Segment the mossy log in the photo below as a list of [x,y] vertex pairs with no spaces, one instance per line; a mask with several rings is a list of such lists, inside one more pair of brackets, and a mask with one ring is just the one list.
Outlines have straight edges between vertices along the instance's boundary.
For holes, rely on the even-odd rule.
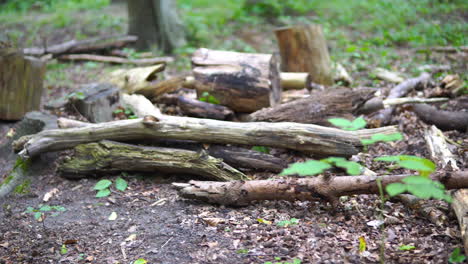
[[338,129],[308,124],[303,124],[288,122],[274,123],[256,122],[244,123],[162,115],[161,117],[147,116],[137,119],[116,121],[92,125],[87,127],[45,131],[37,134],[28,140],[20,154],[24,157],[35,156],[43,152],[61,150],[71,148],[79,144],[99,141],[104,139],[120,141],[124,140],[167,139],[189,140],[206,143],[235,144],[264,146],[291,149],[320,156],[350,156],[358,153],[363,148],[361,140],[378,133],[389,134],[398,132],[395,127],[387,127],[354,131],[346,131]]
[[[389,184],[398,182],[410,175],[387,175],[383,176],[340,176],[327,179],[322,177],[292,178],[273,180],[236,181],[224,182],[191,181],[188,183],[172,183],[179,190],[179,194],[183,197],[200,200],[211,203],[224,205],[237,206],[244,206],[253,201],[270,200],[285,200],[289,201],[302,200],[309,200],[313,201],[320,200],[329,202],[334,206],[338,205],[339,197],[360,194],[379,194],[379,188],[377,183],[379,178],[384,188]],[[448,189],[468,188],[468,171],[450,172],[435,174],[431,176],[433,180],[440,181]]]
[[108,141],[103,141],[96,143],[82,144],[74,147],[74,153],[71,157],[67,157],[58,167],[59,173],[68,178],[78,178],[84,175],[90,175],[111,172],[130,171],[153,172],[158,171],[166,173],[185,173],[202,176],[207,179],[221,181],[247,179],[247,177],[241,172],[224,163],[221,159],[217,159],[202,151],[199,152],[183,149],[141,146]]

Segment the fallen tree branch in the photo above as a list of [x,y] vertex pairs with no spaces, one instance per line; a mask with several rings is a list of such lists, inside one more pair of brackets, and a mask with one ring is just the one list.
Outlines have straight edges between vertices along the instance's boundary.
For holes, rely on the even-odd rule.
[[92,38],[80,41],[74,40],[44,48],[32,47],[34,48],[27,48],[23,50],[23,54],[30,56],[42,56],[46,54],[58,55],[68,53],[77,53],[98,52],[104,50],[109,50],[117,48],[121,48],[131,43],[135,42],[138,38],[135,36],[106,36],[104,37]]
[[209,155],[204,151],[199,152],[188,150],[173,148],[152,147],[132,145],[109,141],[102,141],[97,143],[92,143],[79,145],[74,148],[74,154],[59,165],[58,170],[62,175],[71,178],[79,178],[85,175],[110,172],[131,171],[136,171],[151,172],[158,171],[170,173],[185,173],[199,175],[208,179],[222,181],[241,179],[248,179],[246,175],[223,162],[222,159],[217,159]]
[[463,132],[467,131],[468,127],[468,112],[459,111],[457,112],[439,110],[435,107],[424,104],[418,104],[412,106],[413,112],[423,121],[428,124],[431,124],[442,130],[457,130]]
[[59,60],[78,61],[91,61],[108,63],[123,64],[132,64],[140,66],[146,66],[164,63],[165,64],[173,61],[173,57],[159,57],[143,59],[128,59],[119,57],[88,54],[72,54],[68,55],[62,55],[58,57]]
[[[213,182],[191,181],[188,183],[173,183],[173,186],[177,189],[182,197],[200,200],[211,203],[224,205],[237,206],[243,206],[248,204],[253,201],[270,200],[283,200],[292,201],[299,200],[303,201],[308,200],[312,201],[323,200],[330,202],[333,206],[337,206],[339,202],[339,197],[344,196],[360,194],[379,194],[379,188],[377,182],[379,177],[383,187],[392,183],[399,182],[410,175],[387,175],[385,176],[349,176],[333,177],[328,179],[321,177],[297,178],[292,178],[273,180],[238,181],[224,182]],[[468,171],[461,172],[449,172],[434,174],[431,178],[444,184],[447,189],[468,188]]]
[[388,99],[383,100],[380,98],[376,97],[367,101],[363,107],[359,109],[358,114],[369,114],[379,110],[388,108],[394,106],[405,104],[409,104],[430,103],[445,102],[449,100],[449,98],[423,98],[407,97]]

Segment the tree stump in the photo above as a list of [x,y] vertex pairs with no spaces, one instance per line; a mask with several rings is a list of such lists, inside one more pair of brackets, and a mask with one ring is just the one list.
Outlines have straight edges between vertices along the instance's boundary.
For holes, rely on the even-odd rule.
[[323,34],[322,27],[319,25],[301,25],[303,26],[286,27],[277,29],[275,32],[278,43],[281,56],[281,61],[282,71],[289,72],[308,72],[310,75],[313,82],[324,85],[329,85],[333,84],[333,79],[332,75],[331,62],[328,51],[325,38]]
[[192,58],[193,68],[193,73],[195,80],[194,85],[199,96],[206,92],[220,101],[220,104],[228,107],[237,112],[253,112],[262,108],[275,105],[280,102],[281,92],[278,64],[274,55],[268,54],[262,54],[244,53],[203,49],[199,49],[194,54]]
[[21,51],[8,47],[2,48],[0,45],[0,119],[5,120],[20,120],[27,112],[39,109],[43,87],[43,80],[45,72],[45,64],[40,60],[33,58],[24,56]]

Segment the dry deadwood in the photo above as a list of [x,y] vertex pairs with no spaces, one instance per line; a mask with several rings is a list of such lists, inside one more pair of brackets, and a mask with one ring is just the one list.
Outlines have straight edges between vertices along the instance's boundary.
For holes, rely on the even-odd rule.
[[375,97],[366,102],[364,106],[359,109],[358,114],[369,114],[382,109],[388,108],[394,106],[405,104],[430,103],[444,102],[449,101],[449,98],[422,98],[406,97],[382,100],[381,98]]
[[140,90],[136,91],[136,93],[141,94],[150,99],[156,98],[164,94],[176,91],[178,89],[182,88],[187,83],[187,76],[178,76],[180,77],[175,77],[165,80],[160,81],[156,81],[147,86]]
[[307,124],[303,124],[288,122],[274,123],[256,122],[244,123],[162,115],[161,117],[147,116],[139,119],[123,120],[97,124],[87,127],[44,131],[33,136],[25,145],[20,154],[23,158],[32,157],[44,152],[61,150],[71,148],[79,144],[94,142],[106,139],[120,141],[152,139],[165,139],[188,140],[206,143],[233,144],[264,146],[291,149],[320,156],[350,156],[358,153],[362,147],[361,140],[369,138],[375,134],[392,134],[397,132],[396,127],[385,127],[374,129],[367,129],[355,131],[344,131],[339,129]]
[[46,54],[58,55],[68,53],[80,53],[101,52],[105,50],[109,50],[117,48],[121,48],[138,40],[136,36],[123,36],[108,36],[88,39],[79,41],[73,40],[63,43],[51,46],[44,48],[36,48],[38,47],[24,49],[23,52],[25,55],[34,56],[42,56]]
[[[452,207],[455,212],[456,215],[459,223],[461,234],[463,241],[465,251],[468,251],[468,189],[457,190],[453,195],[454,199],[452,203]],[[465,188],[467,188],[466,185]]]
[[[239,169],[258,170],[277,172],[281,171],[287,167],[287,163],[283,160],[272,155],[253,150],[240,147],[217,145],[210,145],[202,151],[206,151],[209,155],[222,160],[228,164]],[[180,149],[186,149],[199,152],[202,150],[199,144],[190,144],[186,142],[169,141],[159,142],[157,143],[163,146],[168,146]],[[91,125],[91,123],[83,122],[60,117],[57,121],[59,128],[64,128],[83,127]]]
[[281,56],[281,63],[282,71],[291,72],[306,72],[310,74],[312,82],[324,85],[333,85],[332,66],[325,38],[322,29],[321,25],[302,25],[300,26],[286,27],[275,30]]
[[147,98],[142,95],[135,94],[131,95],[126,94],[122,94],[121,99],[122,105],[126,108],[130,108],[137,117],[152,116],[158,118],[162,118],[162,114],[159,109],[154,106]]
[[[319,200],[324,200],[329,202],[334,206],[338,205],[339,197],[360,194],[379,194],[379,189],[377,183],[377,178],[380,178],[383,188],[389,184],[399,182],[408,175],[387,175],[383,176],[341,176],[328,178],[320,177],[296,178],[290,178],[274,180],[262,180],[221,182],[191,181],[188,183],[173,183],[182,197],[201,200],[207,202],[217,204],[235,206],[243,206],[248,204],[253,201],[270,200],[285,200],[289,201],[302,200],[308,200],[312,201]],[[447,172],[434,174],[431,178],[444,184],[447,189],[468,188],[468,171],[462,171],[460,172]]]
[[251,112],[280,103],[281,89],[277,56],[269,54],[258,54],[211,50],[202,48],[193,53],[192,62],[193,67],[192,72],[195,80],[194,85],[197,91],[199,97],[203,94],[207,92],[212,96],[219,100],[220,104],[228,107],[234,111],[239,112]]
[[334,117],[338,117],[352,119],[366,101],[373,97],[375,90],[371,89],[364,89],[352,90],[345,88],[340,89],[333,89],[329,90],[312,92],[312,95],[307,97],[273,107],[260,110],[250,114],[250,121],[257,121],[280,122],[292,122],[314,124],[330,126],[330,124],[327,120]]
[[129,69],[119,69],[101,77],[101,82],[109,82],[120,87],[124,91],[128,93],[137,93],[141,90],[144,90],[148,87],[152,86],[152,83],[158,79],[158,73],[162,72],[165,68],[165,64],[159,64],[154,66],[144,67],[140,67]]
[[378,78],[385,81],[396,83],[400,83],[404,81],[404,78],[399,73],[390,71],[382,68],[375,68],[373,72],[372,73]]
[[448,130],[457,130],[461,132],[465,132],[468,131],[468,112],[461,111],[455,112],[440,110],[432,106],[424,104],[417,104],[412,106],[413,112],[423,121],[428,124],[434,125],[438,128],[445,131]]
[[58,170],[61,175],[70,178],[79,178],[85,175],[90,175],[113,172],[130,171],[151,172],[158,171],[166,173],[185,173],[202,176],[207,179],[221,181],[247,179],[247,176],[225,163],[220,159],[215,158],[202,151],[198,152],[185,149],[140,146],[108,141],[99,142],[79,145],[74,148],[74,152],[72,156],[68,157],[59,165]]
[[310,90],[312,88],[310,87],[311,81],[310,75],[309,73],[299,72],[281,72],[280,75],[281,85],[283,89],[283,90],[298,89],[302,89],[306,88]]
[[[419,77],[408,79],[391,89],[387,99],[393,99],[403,97],[416,87],[420,85],[423,85],[429,81],[430,77],[429,73],[422,73]],[[373,117],[373,123],[378,126],[385,125],[390,123],[394,108],[390,107],[391,108],[384,109],[376,113]],[[366,108],[366,106],[363,107]]]
[[106,56],[90,54],[69,54],[65,55],[61,55],[57,58],[60,60],[69,61],[90,61],[107,63],[120,64],[130,64],[142,66],[148,66],[158,64],[166,64],[173,61],[173,57],[159,57],[140,59],[128,59],[119,57],[111,56]]
[[335,83],[341,82],[344,85],[348,85],[352,84],[353,80],[342,64],[338,63],[333,63],[332,66],[332,73],[333,79]]
[[178,96],[178,105],[180,109],[185,115],[195,117],[212,119],[221,120],[231,120],[234,116],[234,112],[225,106],[213,104],[193,99],[187,98],[183,96]]
[[438,226],[441,226],[448,222],[448,218],[446,214],[432,204],[425,203],[423,199],[421,199],[413,195],[405,194],[401,194],[394,197],[395,200],[402,202],[405,206],[416,211],[423,216],[427,218],[434,224]]

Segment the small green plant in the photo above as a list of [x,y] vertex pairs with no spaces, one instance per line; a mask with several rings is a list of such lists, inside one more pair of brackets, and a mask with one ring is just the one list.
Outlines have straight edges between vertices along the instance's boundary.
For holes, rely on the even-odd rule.
[[[110,195],[111,193],[110,186],[111,188],[112,182],[112,181],[105,179],[103,179],[96,183],[96,184],[93,189],[97,191],[97,193],[95,197],[100,198],[106,197]],[[120,191],[124,192],[128,186],[128,183],[123,178],[119,177],[115,180],[115,188]]]
[[367,124],[367,123],[364,118],[360,117],[359,117],[352,121],[351,121],[341,118],[332,118],[327,120],[331,123],[331,124],[344,130],[353,131],[358,130],[364,128]]
[[339,157],[330,157],[319,161],[315,160],[309,160],[305,162],[301,162],[290,164],[288,168],[284,169],[279,175],[288,175],[297,174],[300,176],[313,176],[322,173],[326,170],[332,168],[333,166],[338,167],[345,169],[348,174],[353,175],[359,175],[361,171],[361,165],[355,162],[349,161],[343,158]]
[[292,218],[288,220],[279,221],[277,224],[277,226],[284,227],[286,227],[299,224],[299,219],[293,218]]
[[27,207],[26,211],[24,212],[28,213],[32,213],[34,217],[37,221],[41,221],[44,220],[46,212],[56,212],[50,215],[53,217],[57,216],[60,212],[65,212],[66,210],[67,209],[61,206],[54,206],[44,205],[40,204],[38,208],[36,209],[33,207]]
[[270,149],[268,147],[264,146],[253,146],[252,149],[253,150],[264,153],[268,154],[270,153]]
[[402,134],[398,132],[399,133],[387,134],[388,135],[382,134],[375,134],[370,137],[372,138],[366,139],[362,139],[361,142],[364,145],[369,145],[374,144],[378,142],[388,142],[401,140],[403,139],[403,135]]
[[26,194],[30,192],[31,179],[27,179],[22,182],[22,183],[15,187],[14,192],[17,194]]
[[220,101],[208,92],[204,91],[199,99],[199,101],[201,101],[213,104],[220,104]]
[[416,247],[412,245],[401,245],[398,249],[402,251],[408,251],[416,249]]
[[301,260],[296,258],[292,260],[292,262],[287,261],[283,262],[279,261],[282,259],[279,257],[274,257],[275,262],[269,261],[263,263],[266,264],[301,264],[302,262]]
[[360,238],[359,236],[359,252],[362,253],[362,252],[366,251],[367,247],[367,244],[365,239],[362,235]]
[[449,258],[449,262],[452,263],[463,263],[466,258],[463,254],[459,253],[461,252],[460,248],[456,248],[451,254]]
[[263,218],[259,218],[256,220],[260,223],[270,225],[272,224],[272,222],[264,219]]
[[247,249],[239,249],[235,252],[238,254],[248,254],[249,252],[249,250]]
[[140,258],[136,260],[132,263],[135,264],[147,264],[148,262],[148,261],[142,258]]
[[113,114],[118,115],[122,114],[126,116],[129,119],[136,119],[139,117],[135,115],[132,109],[128,108],[119,108],[115,110],[114,109]]
[[61,255],[64,255],[68,253],[68,250],[65,244],[62,244],[60,252]]
[[86,98],[85,94],[82,92],[73,92],[71,93],[66,96],[68,100],[69,99],[78,100],[82,100]]

